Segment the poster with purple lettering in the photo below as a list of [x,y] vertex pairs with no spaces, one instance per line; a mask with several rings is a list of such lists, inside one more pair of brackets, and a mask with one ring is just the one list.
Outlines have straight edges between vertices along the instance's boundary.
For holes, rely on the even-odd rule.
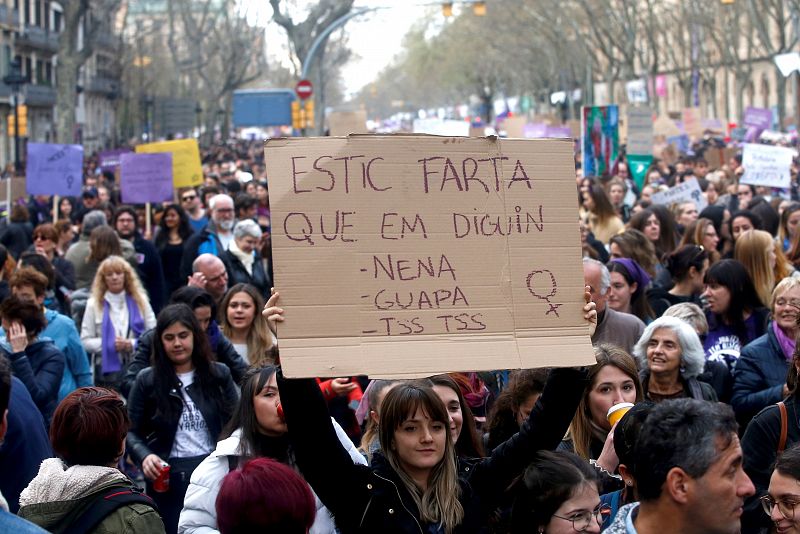
[[80,196],[82,187],[83,165],[83,147],[79,145],[70,145],[35,143],[27,143],[26,181],[26,193],[33,195],[41,195]]
[[422,135],[369,135],[344,138],[279,138],[266,141],[265,162],[270,180],[274,274],[286,320],[279,325],[282,367],[287,376],[331,376],[412,377],[448,372],[592,364],[594,357],[582,311],[584,285],[578,222],[576,217],[573,152],[571,140],[545,140],[443,137]]
[[600,176],[609,174],[618,157],[619,143],[619,111],[617,105],[605,106],[583,107],[581,129],[582,148],[583,176]]
[[120,179],[121,195],[123,203],[140,203],[169,201],[173,199],[172,153],[148,153],[142,154],[128,153],[120,155]]

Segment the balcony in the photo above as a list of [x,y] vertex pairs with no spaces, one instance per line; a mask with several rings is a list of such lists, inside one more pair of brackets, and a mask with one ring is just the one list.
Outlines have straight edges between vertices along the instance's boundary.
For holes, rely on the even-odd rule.
[[44,85],[29,85],[31,84],[23,86],[22,92],[25,104],[31,107],[51,107],[55,105],[56,101],[56,90],[52,87]]
[[106,96],[119,95],[119,89],[120,85],[119,80],[117,80],[103,76],[94,76],[90,78],[86,88],[87,92],[99,94]]
[[7,27],[10,29],[16,29],[19,23],[19,12],[15,10],[4,4],[0,4],[0,26]]
[[17,36],[15,42],[18,47],[53,53],[57,53],[59,46],[59,34],[44,29],[36,26],[26,26],[24,30]]

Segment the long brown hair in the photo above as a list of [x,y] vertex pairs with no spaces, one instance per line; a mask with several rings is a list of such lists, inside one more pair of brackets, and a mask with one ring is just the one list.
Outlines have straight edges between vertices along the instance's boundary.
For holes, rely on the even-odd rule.
[[[444,527],[446,534],[452,534],[463,519],[464,511],[459,499],[460,489],[458,478],[455,448],[449,436],[449,419],[445,406],[430,386],[423,382],[409,382],[398,385],[388,392],[382,404],[380,412],[379,434],[382,451],[391,466],[398,475],[417,506],[420,517],[425,523],[438,523]],[[428,486],[423,492],[403,469],[394,445],[394,436],[403,423],[415,414],[420,409],[431,419],[444,425],[445,433],[443,458],[433,467],[429,476]]]
[[247,355],[251,365],[257,367],[274,364],[275,360],[272,354],[272,337],[265,319],[259,314],[264,305],[264,301],[259,292],[252,285],[241,283],[233,286],[225,295],[219,307],[219,323],[224,335],[230,339],[233,334],[233,328],[230,324],[227,317],[227,310],[233,297],[239,293],[245,293],[253,300],[254,308],[254,317],[247,335]]
[[460,457],[480,458],[485,456],[481,438],[476,426],[474,417],[469,407],[466,403],[464,396],[458,381],[448,374],[431,376],[429,379],[434,386],[441,386],[449,388],[455,392],[459,401],[463,421],[461,432],[455,445],[457,455]]
[[[688,226],[685,231],[681,241],[676,249],[677,250],[686,245],[694,245],[703,246],[706,230],[709,226],[714,227],[716,232],[713,221],[706,218],[699,218]],[[719,260],[721,256],[717,250],[710,250],[706,249],[711,265]],[[722,237],[718,236],[721,244]]]
[[603,368],[610,365],[616,367],[631,378],[636,388],[636,402],[642,401],[643,393],[636,363],[633,357],[621,348],[611,344],[600,344],[594,347],[597,364],[590,369],[589,376],[590,380],[569,429],[569,436],[572,441],[575,453],[587,460],[591,458],[591,450],[592,432],[589,394],[596,385],[597,376]]

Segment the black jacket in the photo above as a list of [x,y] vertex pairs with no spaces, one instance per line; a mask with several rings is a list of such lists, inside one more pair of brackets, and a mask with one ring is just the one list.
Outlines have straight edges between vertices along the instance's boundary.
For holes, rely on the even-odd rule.
[[[761,528],[770,528],[773,524],[763,510],[759,498],[766,494],[775,461],[777,457],[777,449],[780,437],[781,421],[779,407],[775,403],[760,411],[750,422],[741,441],[745,471],[755,486],[756,491],[754,495],[746,499],[742,521],[742,533],[756,533]],[[800,420],[798,416],[796,397],[792,396],[785,401],[788,418],[787,449],[800,442]]]
[[[709,383],[699,381],[697,378],[692,378],[686,379],[682,377],[678,380],[682,382],[686,396],[693,399],[717,402],[718,398],[714,389]],[[649,370],[643,370],[639,372],[641,382],[643,389],[643,395],[645,399],[650,400],[649,395],[649,381],[650,375]]]
[[58,394],[62,379],[65,365],[65,358],[63,354],[50,339],[42,339],[29,344],[23,352],[13,353],[7,351],[8,346],[2,348],[2,352],[9,358],[13,374],[24,383],[32,398],[42,414],[46,427],[49,428],[50,420],[58,402]]
[[[213,321],[207,332],[217,361],[227,366],[235,383],[239,384],[248,367],[247,363],[235,349],[228,339],[224,337]],[[137,341],[134,353],[121,384],[120,389],[124,396],[128,397],[139,373],[150,365],[155,329],[151,329],[141,335]]]
[[142,283],[148,294],[153,312],[157,315],[164,306],[165,298],[165,288],[166,284],[164,278],[160,254],[153,243],[145,239],[137,231],[132,241],[133,246],[136,252],[137,271],[141,278]]
[[[278,380],[282,403],[297,464],[303,475],[329,510],[334,514],[337,526],[343,534],[358,533],[403,534],[412,533],[427,534],[413,501],[394,470],[378,454],[372,466],[355,465],[341,445],[331,424],[322,394],[315,381],[310,379],[288,380],[279,375]],[[538,450],[555,450],[566,432],[587,386],[586,370],[556,369],[551,373],[542,395],[518,434],[496,448],[490,457],[459,466],[460,500],[464,509],[464,519],[456,529],[457,534],[479,532],[486,524],[512,480],[521,474]]]
[[[168,417],[157,405],[155,391],[153,367],[149,367],[139,374],[128,398],[128,411],[131,421],[131,427],[127,437],[127,449],[138,466],[148,454],[155,454],[164,459],[168,458],[172,448],[180,417],[183,400],[180,390],[182,384],[177,380],[170,392],[170,401],[175,405],[174,417]],[[209,391],[200,391],[196,381],[185,389],[203,416],[213,441],[217,441],[224,426],[228,421],[238,402],[239,394],[228,369],[225,365],[213,361],[212,372],[216,378],[213,388],[218,388],[219,402],[215,402]]]
[[28,222],[10,222],[0,236],[0,244],[4,245],[16,261],[22,252],[32,245],[33,226]]
[[264,269],[262,261],[258,257],[253,264],[253,275],[249,274],[238,257],[228,250],[221,254],[220,258],[226,266],[228,277],[228,286],[232,287],[237,284],[242,283],[250,284],[256,288],[263,297],[268,298],[271,292],[272,282]]
[[783,397],[783,388],[786,382],[789,365],[771,326],[765,335],[761,336],[742,348],[739,358],[733,372],[734,383],[731,403],[741,420],[747,421],[760,410],[772,404],[779,402]]

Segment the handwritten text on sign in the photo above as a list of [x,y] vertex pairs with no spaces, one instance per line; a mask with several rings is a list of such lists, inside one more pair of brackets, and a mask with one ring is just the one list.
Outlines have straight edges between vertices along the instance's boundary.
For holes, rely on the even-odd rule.
[[797,152],[789,148],[756,144],[745,144],[742,159],[742,165],[745,170],[740,183],[783,188],[789,188],[791,179],[790,170],[792,159]]
[[585,364],[593,359],[582,311],[583,279],[576,213],[571,144],[567,141],[475,139],[420,136],[363,136],[346,138],[268,140],[265,159],[270,180],[275,278],[287,319],[279,331],[284,370],[292,376],[328,376],[367,374],[374,376],[418,376],[450,371]]

